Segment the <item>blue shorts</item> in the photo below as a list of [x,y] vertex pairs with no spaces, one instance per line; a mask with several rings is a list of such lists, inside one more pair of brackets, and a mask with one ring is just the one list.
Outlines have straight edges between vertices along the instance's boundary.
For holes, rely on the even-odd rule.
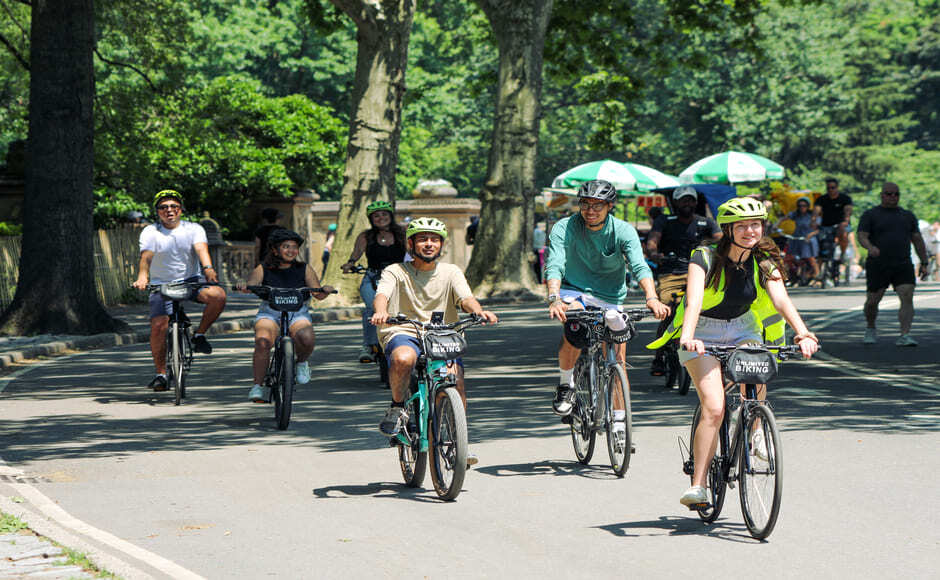
[[[384,351],[387,359],[391,360],[391,353],[397,348],[401,346],[407,346],[414,350],[416,356],[420,356],[422,350],[422,346],[420,342],[417,338],[407,334],[395,334],[389,341]],[[464,368],[464,364],[461,357],[458,357],[455,362],[462,368]]]
[[[172,300],[165,299],[158,290],[150,294],[149,300],[150,316],[151,319],[162,316],[168,316],[172,314]],[[198,294],[206,288],[197,289],[191,288],[189,295],[185,300],[193,302],[197,302]],[[182,280],[185,282],[200,282],[199,277],[193,277]]]
[[[260,306],[255,318],[255,323],[262,319],[267,319],[272,321],[279,325],[281,317],[281,312],[273,309],[269,305],[267,301],[263,301]],[[305,303],[300,310],[292,312],[288,312],[288,328],[292,327],[294,323],[300,320],[306,320],[312,324],[312,318]]]
[[[717,344],[738,345],[746,343],[762,343],[756,315],[750,311],[738,317],[729,320],[710,318],[701,316],[695,329],[694,338],[709,344]],[[696,352],[679,349],[678,356],[682,364],[700,356]]]

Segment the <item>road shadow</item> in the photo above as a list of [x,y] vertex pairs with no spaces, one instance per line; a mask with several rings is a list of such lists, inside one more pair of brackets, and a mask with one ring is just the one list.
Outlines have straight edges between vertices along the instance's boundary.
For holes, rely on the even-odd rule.
[[634,538],[641,537],[694,535],[710,537],[726,541],[740,543],[759,544],[763,542],[750,536],[744,524],[720,520],[709,524],[692,517],[660,516],[659,519],[634,522],[625,522],[603,525],[595,527],[618,537]]
[[313,495],[319,499],[350,499],[359,497],[401,499],[424,503],[445,503],[437,495],[433,488],[429,490],[420,487],[412,488],[405,485],[388,482],[374,482],[366,484],[358,485],[352,484],[327,486],[313,489]]
[[493,465],[475,469],[475,471],[491,476],[502,477],[561,476],[576,476],[591,479],[608,479],[615,480],[619,478],[608,468],[597,465],[585,465],[572,461],[543,460],[535,462],[511,464]]

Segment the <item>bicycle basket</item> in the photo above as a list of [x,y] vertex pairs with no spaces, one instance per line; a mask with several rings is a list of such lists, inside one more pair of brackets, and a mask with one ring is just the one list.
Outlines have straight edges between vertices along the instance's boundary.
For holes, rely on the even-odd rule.
[[424,337],[424,350],[427,357],[434,360],[453,360],[465,353],[467,346],[466,341],[463,336],[452,330],[445,331],[435,331],[426,333]]
[[160,293],[165,299],[174,300],[184,300],[189,298],[191,294],[190,287],[184,283],[165,283],[160,286]]
[[770,382],[777,374],[778,370],[776,358],[773,353],[764,349],[741,347],[734,351],[729,357],[726,364],[726,373],[731,380],[738,383],[757,384],[764,384]]
[[303,296],[301,291],[296,289],[277,289],[270,292],[268,299],[268,303],[273,310],[292,312],[300,310],[304,304]]
[[632,320],[628,320],[623,330],[615,331],[605,326],[606,331],[604,339],[605,341],[615,343],[624,343],[629,341],[636,335],[636,331],[634,323]]

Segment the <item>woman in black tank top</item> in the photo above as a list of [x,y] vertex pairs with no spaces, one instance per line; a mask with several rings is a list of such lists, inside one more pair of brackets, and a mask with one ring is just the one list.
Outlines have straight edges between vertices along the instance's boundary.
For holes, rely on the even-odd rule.
[[[282,228],[270,234],[264,260],[249,275],[246,286],[264,285],[279,288],[319,287],[320,283],[315,271],[308,265],[298,260],[300,245],[305,241],[299,234]],[[249,394],[251,402],[270,402],[270,389],[262,384],[268,363],[270,351],[280,331],[280,312],[271,309],[267,302],[263,300],[255,320],[255,347],[253,357],[254,384]],[[295,371],[297,384],[306,384],[310,379],[309,367],[306,361],[313,351],[315,342],[312,320],[305,304],[301,310],[289,313],[289,332],[294,342],[297,363]],[[324,292],[313,295],[319,300],[325,299],[333,288],[329,286],[323,286]]]
[[375,290],[382,271],[387,265],[403,262],[406,256],[405,235],[405,228],[396,222],[391,204],[384,201],[376,201],[367,206],[367,214],[372,228],[359,233],[349,259],[341,268],[344,273],[352,272],[357,261],[365,254],[369,270],[364,275],[360,285],[360,294],[365,305],[362,316],[363,344],[359,354],[359,361],[363,363],[373,362],[373,351],[378,348],[378,340],[375,326],[370,321],[373,314],[372,304],[375,298]]

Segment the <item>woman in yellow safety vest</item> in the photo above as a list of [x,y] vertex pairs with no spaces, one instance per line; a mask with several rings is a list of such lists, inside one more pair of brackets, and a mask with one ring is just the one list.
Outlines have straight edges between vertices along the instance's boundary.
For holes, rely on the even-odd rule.
[[[717,448],[717,435],[724,411],[724,390],[719,362],[713,357],[704,354],[704,343],[735,345],[752,342],[783,343],[786,320],[797,333],[794,339],[806,358],[818,350],[818,339],[807,328],[787,294],[783,277],[783,265],[777,245],[765,235],[767,212],[761,201],[741,196],[719,206],[717,221],[724,233],[715,250],[707,247],[696,248],[691,257],[684,300],[678,307],[671,327],[647,348],[657,349],[678,336],[681,349],[679,356],[696,386],[702,409],[701,418],[692,444],[695,463],[692,486],[679,500],[684,505],[706,503],[705,485],[706,471]],[[765,385],[759,385],[758,394],[762,399],[766,392]],[[763,442],[754,440],[751,445],[758,450]],[[753,438],[763,436],[758,430]]]

